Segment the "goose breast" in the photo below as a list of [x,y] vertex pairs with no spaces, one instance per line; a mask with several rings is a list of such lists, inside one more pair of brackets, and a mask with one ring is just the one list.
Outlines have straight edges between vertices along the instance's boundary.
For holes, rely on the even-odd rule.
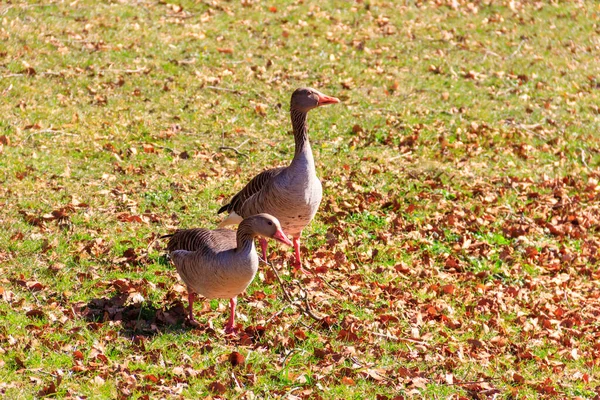
[[268,191],[262,191],[256,194],[256,198],[246,202],[242,212],[247,215],[259,212],[265,212],[276,216],[279,220],[284,231],[288,234],[295,237],[299,236],[302,230],[311,222],[318,210],[322,197],[322,185],[316,174],[297,174],[286,170],[272,181]]

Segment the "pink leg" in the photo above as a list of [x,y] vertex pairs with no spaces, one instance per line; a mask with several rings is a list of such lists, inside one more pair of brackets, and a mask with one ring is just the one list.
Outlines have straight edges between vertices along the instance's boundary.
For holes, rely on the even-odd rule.
[[188,309],[189,313],[189,317],[190,321],[195,321],[195,319],[193,313],[193,305],[195,298],[195,294],[189,287],[187,288],[188,292],[188,299],[189,307]]
[[188,301],[189,305],[188,309],[189,315],[188,314],[190,326],[191,325],[195,327],[198,327],[200,324],[195,320],[193,312],[193,305],[195,298],[196,295],[191,288],[187,287],[188,295]]
[[300,270],[304,273],[306,274],[308,273],[302,266],[300,254],[300,240],[299,236],[297,237],[293,237],[293,244],[295,252],[295,256],[294,267],[295,270]]
[[230,299],[230,315],[229,320],[226,326],[225,327],[225,333],[229,334],[234,333],[235,333],[234,321],[235,317],[235,312],[237,301],[237,299],[238,298],[234,297]]
[[260,246],[261,244],[262,253],[262,257],[264,262],[267,263],[267,251],[268,243],[266,239],[262,237],[260,237],[259,240]]

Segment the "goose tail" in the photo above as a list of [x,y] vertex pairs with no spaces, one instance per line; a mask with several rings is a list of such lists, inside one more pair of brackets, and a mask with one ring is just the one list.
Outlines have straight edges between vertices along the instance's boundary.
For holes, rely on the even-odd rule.
[[222,228],[229,225],[236,225],[240,223],[243,219],[243,218],[234,212],[231,212],[217,227]]

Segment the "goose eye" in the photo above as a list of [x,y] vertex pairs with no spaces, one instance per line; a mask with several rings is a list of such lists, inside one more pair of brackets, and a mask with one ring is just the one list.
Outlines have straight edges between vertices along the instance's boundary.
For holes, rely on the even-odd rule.
[[268,225],[271,226],[274,224],[270,221],[268,221]]

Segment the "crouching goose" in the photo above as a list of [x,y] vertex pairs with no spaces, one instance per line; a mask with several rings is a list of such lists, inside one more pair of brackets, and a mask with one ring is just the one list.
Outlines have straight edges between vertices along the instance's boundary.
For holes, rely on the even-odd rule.
[[[295,267],[301,269],[300,246],[300,238],[302,231],[314,217],[320,204],[322,196],[322,186],[316,174],[315,164],[308,136],[307,119],[307,113],[314,108],[329,104],[339,103],[339,99],[328,96],[312,88],[299,88],[291,95],[290,113],[295,143],[295,153],[290,165],[286,167],[275,168],[264,171],[256,176],[239,192],[232,198],[230,202],[219,209],[218,213],[229,212],[229,216],[220,223],[219,227],[238,223],[245,217],[258,213],[268,213],[278,218],[284,230],[292,236],[295,253]],[[263,258],[266,262],[267,243],[265,239],[260,239]]]
[[237,232],[229,229],[222,229],[210,230],[201,228],[180,230],[171,235],[162,236],[170,238],[167,245],[167,249],[179,275],[187,286],[189,306],[189,318],[192,323],[197,324],[193,315],[193,302],[197,293],[209,299],[216,298],[230,298],[230,316],[224,331],[228,333],[234,332],[235,309],[238,295],[243,292],[252,281],[257,271],[258,265],[258,258],[254,244],[254,238],[258,236],[266,238],[272,238],[288,245],[293,245],[283,232],[279,221],[273,216],[266,214],[258,214],[244,219],[239,225]]

